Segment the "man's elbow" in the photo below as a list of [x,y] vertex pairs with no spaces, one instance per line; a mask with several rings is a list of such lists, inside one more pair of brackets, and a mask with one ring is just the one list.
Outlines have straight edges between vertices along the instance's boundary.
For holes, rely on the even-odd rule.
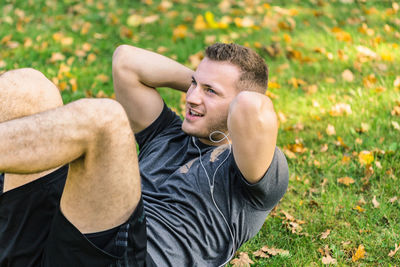
[[127,45],[119,45],[115,50],[113,54],[112,61],[112,66],[113,72],[121,70],[123,68],[125,68],[129,60],[128,57],[128,55],[130,55],[134,49],[134,47]]
[[276,130],[277,128],[277,119],[275,111],[273,105],[272,101],[266,96],[256,92],[248,91],[242,91],[237,95],[233,101],[230,106],[229,115],[228,121],[235,122],[242,127],[247,124],[258,131],[266,127],[270,131],[271,129]]

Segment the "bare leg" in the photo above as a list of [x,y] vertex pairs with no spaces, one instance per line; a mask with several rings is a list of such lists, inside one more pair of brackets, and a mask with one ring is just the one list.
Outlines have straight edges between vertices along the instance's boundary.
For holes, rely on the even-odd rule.
[[[140,180],[136,152],[135,140],[125,112],[122,107],[115,101],[104,99],[83,99],[70,104],[33,115],[0,123],[0,172],[23,174],[37,173],[66,164],[70,162],[70,169],[61,200],[61,209],[67,219],[83,233],[102,231],[120,225],[127,220],[135,208],[140,198]],[[2,95],[0,86],[0,102],[3,102]]]
[[[61,106],[63,105],[61,96],[57,87],[52,83],[40,72],[36,70],[28,68],[13,70],[5,73],[0,76],[0,122],[34,114]],[[39,178],[54,170],[53,169],[41,173],[27,174],[22,175],[9,173],[5,174],[5,179],[3,188],[3,192],[16,188]]]

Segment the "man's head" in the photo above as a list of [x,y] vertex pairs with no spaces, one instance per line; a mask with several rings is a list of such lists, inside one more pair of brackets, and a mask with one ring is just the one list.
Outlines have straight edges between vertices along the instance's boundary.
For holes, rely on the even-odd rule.
[[247,90],[254,91],[264,94],[267,88],[268,82],[268,68],[264,60],[255,52],[249,48],[236,44],[216,43],[206,48],[205,52],[205,56],[213,61],[224,62],[228,62],[236,66],[240,69],[240,76],[236,86],[239,91]]
[[[227,121],[229,106],[232,101],[239,92],[245,90],[255,91],[264,94],[267,87],[268,75],[267,66],[262,58],[250,49],[236,44],[222,44],[218,43],[211,46],[206,49],[206,56],[199,65],[192,78],[192,83],[186,95],[186,116],[181,129],[188,134],[199,137],[205,143],[211,144],[209,137],[210,133],[216,131],[227,132]],[[212,139],[221,139],[222,135],[215,135]]]

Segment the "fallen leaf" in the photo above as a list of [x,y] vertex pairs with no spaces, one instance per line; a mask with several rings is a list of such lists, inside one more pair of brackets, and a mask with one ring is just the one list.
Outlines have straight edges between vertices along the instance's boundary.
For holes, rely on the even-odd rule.
[[352,261],[355,262],[359,260],[359,259],[363,259],[365,256],[365,249],[363,245],[361,243],[352,257]]
[[355,210],[361,213],[361,212],[365,212],[365,209],[361,207],[358,205],[357,206],[353,208]]
[[333,125],[329,124],[328,125],[326,129],[326,132],[329,136],[334,135],[336,134],[335,127]]
[[395,121],[391,121],[391,123],[394,129],[398,130],[399,131],[400,131],[400,127],[399,123],[398,123]]
[[186,37],[187,33],[187,27],[188,26],[180,24],[182,25],[178,25],[173,31],[173,40],[180,39]]
[[320,239],[326,239],[329,235],[331,231],[332,230],[328,229],[326,231],[322,233]]
[[65,56],[62,54],[58,52],[53,52],[51,58],[50,57],[50,62],[62,61],[65,60]]
[[349,104],[341,103],[337,103],[339,104],[334,105],[329,112],[330,115],[333,116],[341,116],[345,114],[348,115],[352,114],[352,110]]
[[333,258],[332,258],[329,254],[325,256],[321,259],[323,264],[331,264],[335,265],[337,264],[337,260]]
[[263,246],[261,250],[273,256],[278,255],[286,256],[289,255],[289,251],[287,250],[272,248],[267,247],[269,246]]
[[388,255],[389,257],[393,257],[400,248],[400,243],[399,245],[395,244],[395,249],[390,251]]
[[363,150],[365,151],[361,151],[358,156],[359,160],[359,161],[361,164],[362,165],[367,165],[371,164],[374,160],[374,156],[373,156],[372,152]]
[[374,196],[372,200],[372,201],[374,208],[379,208],[380,204],[376,199],[376,196]]
[[349,177],[346,176],[346,177],[339,178],[337,179],[338,183],[345,184],[343,185],[349,186],[350,184],[354,184],[355,182],[355,180],[353,178]]
[[347,82],[353,82],[354,78],[354,76],[352,72],[348,69],[347,68],[344,72],[343,70],[342,76],[343,80],[345,80]]
[[254,252],[253,253],[254,256],[262,258],[269,258],[270,256],[260,249],[261,250],[258,250]]
[[110,78],[108,76],[104,74],[98,74],[95,78],[95,79],[100,81],[100,82],[104,83],[108,82]]
[[248,254],[244,252],[240,252],[239,257],[240,258],[236,258],[231,261],[230,260],[230,265],[231,264],[236,267],[250,267],[250,263],[251,264],[255,263],[249,258]]
[[397,76],[393,83],[394,87],[396,88],[400,88],[400,76]]

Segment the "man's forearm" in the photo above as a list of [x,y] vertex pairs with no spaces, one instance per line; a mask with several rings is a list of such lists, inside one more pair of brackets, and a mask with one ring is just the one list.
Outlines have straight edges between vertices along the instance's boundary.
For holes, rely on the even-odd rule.
[[131,74],[123,77],[119,77],[120,80],[123,79],[122,83],[127,83],[131,82],[134,87],[134,77],[136,77],[139,82],[146,86],[154,88],[159,87],[167,87],[186,92],[190,85],[193,71],[187,67],[171,59],[159,54],[143,49],[127,45],[122,45],[116,49],[113,58],[113,69],[123,69]]

